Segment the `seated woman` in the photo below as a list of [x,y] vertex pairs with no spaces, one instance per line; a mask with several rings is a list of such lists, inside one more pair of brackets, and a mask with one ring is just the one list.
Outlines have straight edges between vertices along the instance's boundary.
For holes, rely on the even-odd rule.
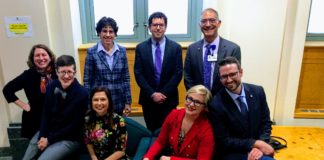
[[113,104],[110,92],[104,87],[95,87],[92,91],[90,95],[91,103],[91,109],[89,113],[86,117],[85,130],[85,137],[84,141],[87,145],[88,150],[92,160],[115,159],[126,159],[127,155],[125,154],[127,135],[126,127],[124,119],[120,116],[113,112]]
[[164,122],[159,135],[157,139],[151,147],[144,157],[144,160],[152,160],[158,158],[157,156],[161,155],[162,150],[167,149],[171,150],[171,155],[162,155],[159,160],[176,159],[196,159],[211,160],[214,148],[214,140],[213,133],[211,125],[208,120],[206,112],[207,107],[206,105],[211,97],[211,93],[207,88],[202,85],[196,85],[189,89],[186,96],[185,107],[184,109],[174,110],[170,113]]

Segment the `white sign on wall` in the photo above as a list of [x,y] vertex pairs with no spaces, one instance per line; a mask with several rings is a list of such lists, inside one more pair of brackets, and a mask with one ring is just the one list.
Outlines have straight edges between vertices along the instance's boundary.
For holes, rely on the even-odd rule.
[[8,38],[21,36],[26,37],[32,37],[32,28],[31,17],[29,16],[14,16],[10,17],[4,17],[5,21],[7,36],[10,37]]

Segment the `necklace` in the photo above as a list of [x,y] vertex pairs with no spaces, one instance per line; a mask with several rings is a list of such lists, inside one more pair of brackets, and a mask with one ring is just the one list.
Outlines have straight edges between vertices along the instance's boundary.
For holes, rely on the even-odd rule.
[[188,133],[193,123],[194,122],[187,120],[185,117],[182,122],[180,133],[181,135],[182,133],[183,137]]

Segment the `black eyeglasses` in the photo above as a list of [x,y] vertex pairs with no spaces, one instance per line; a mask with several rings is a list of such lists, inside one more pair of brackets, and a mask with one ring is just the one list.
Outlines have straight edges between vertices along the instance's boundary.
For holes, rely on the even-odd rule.
[[220,75],[220,80],[227,80],[229,76],[232,80],[233,79],[236,78],[239,72],[239,71],[231,73],[228,74]]
[[186,102],[190,104],[193,103],[193,105],[199,107],[204,105],[206,104],[197,100],[195,100],[191,97],[186,97]]

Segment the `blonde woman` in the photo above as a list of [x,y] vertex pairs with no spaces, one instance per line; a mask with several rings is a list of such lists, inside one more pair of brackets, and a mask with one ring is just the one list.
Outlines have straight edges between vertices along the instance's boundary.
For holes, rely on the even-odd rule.
[[[168,116],[162,126],[161,131],[157,139],[151,147],[144,157],[144,160],[152,160],[158,158],[161,160],[189,158],[187,159],[211,159],[213,153],[214,147],[214,140],[213,133],[211,125],[208,120],[206,112],[207,108],[206,103],[210,100],[211,96],[210,92],[205,86],[201,85],[196,85],[189,89],[186,96],[185,108],[177,110],[173,110]],[[161,158],[160,156],[163,149],[167,149],[171,151],[171,153],[165,156],[163,152]]]

